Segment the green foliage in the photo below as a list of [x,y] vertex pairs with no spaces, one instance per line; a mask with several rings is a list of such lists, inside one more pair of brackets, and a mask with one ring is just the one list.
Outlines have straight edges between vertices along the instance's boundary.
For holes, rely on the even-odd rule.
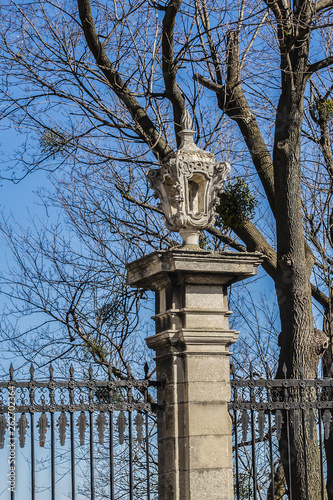
[[54,159],[56,155],[64,153],[70,138],[67,137],[60,131],[55,127],[55,128],[44,131],[39,140],[40,148],[43,153],[52,155]]
[[322,119],[327,121],[328,120],[332,121],[333,117],[333,100],[331,99],[327,99],[319,105],[318,109],[321,120]]
[[207,236],[204,232],[201,232],[199,236],[199,247],[204,250],[213,250],[212,246]]
[[233,183],[226,184],[223,192],[220,197],[220,203],[218,206],[216,211],[218,215],[217,217],[216,226],[224,229],[224,230],[232,228],[238,229],[243,227],[245,217],[251,219],[254,217],[254,213],[257,202],[256,198],[251,193],[249,187],[242,177],[236,177]]
[[96,339],[88,339],[85,343],[83,347],[84,350],[86,354],[100,359],[108,357],[107,356],[108,352],[103,346],[103,345],[100,340]]

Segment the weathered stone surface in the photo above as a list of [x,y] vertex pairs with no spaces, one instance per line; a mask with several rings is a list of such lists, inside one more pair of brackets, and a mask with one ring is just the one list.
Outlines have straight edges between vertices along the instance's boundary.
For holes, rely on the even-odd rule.
[[225,182],[230,171],[230,165],[226,162],[215,162],[214,154],[199,148],[193,141],[194,131],[190,128],[192,123],[187,109],[182,116],[182,129],[179,133],[181,143],[178,150],[168,155],[163,161],[159,169],[152,169],[148,171],[147,177],[155,193],[155,197],[160,198],[160,205],[163,210],[167,228],[173,231],[179,231],[183,238],[183,243],[189,245],[198,245],[200,230],[210,228],[215,222],[215,208],[220,200],[219,195],[222,191]]
[[199,249],[194,250],[181,248],[174,248],[176,249],[155,252],[139,259],[127,265],[127,281],[130,285],[135,286],[143,287],[154,290],[163,290],[167,285],[172,283],[176,284],[178,279],[178,283],[201,284],[207,286],[229,284],[256,275],[258,266],[262,260],[262,255],[258,253],[213,252]]
[[130,285],[154,290],[156,298],[156,312],[155,316],[156,334],[146,339],[147,345],[156,352],[157,379],[164,383],[158,391],[158,404],[163,405],[164,411],[158,411],[159,495],[159,500],[234,500],[233,487],[231,421],[227,406],[230,396],[229,346],[236,341],[238,333],[228,327],[227,285],[256,274],[256,270],[261,261],[260,254],[215,253],[197,250],[176,249],[171,251],[157,252],[128,265],[128,281]]

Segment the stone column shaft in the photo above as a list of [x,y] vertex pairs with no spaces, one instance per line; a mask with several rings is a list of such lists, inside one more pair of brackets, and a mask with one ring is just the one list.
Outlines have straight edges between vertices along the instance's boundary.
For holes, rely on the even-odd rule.
[[256,274],[256,269],[261,260],[259,254],[216,253],[194,250],[175,249],[171,251],[156,252],[128,265],[128,281],[133,286],[138,286],[155,291],[156,311],[154,318],[156,326],[156,334],[146,339],[148,347],[156,351],[157,380],[162,382],[162,386],[158,391],[158,403],[161,407],[158,418],[159,500],[234,500],[231,421],[228,409],[230,398],[229,347],[237,338],[237,332],[228,328],[227,286],[231,283]]

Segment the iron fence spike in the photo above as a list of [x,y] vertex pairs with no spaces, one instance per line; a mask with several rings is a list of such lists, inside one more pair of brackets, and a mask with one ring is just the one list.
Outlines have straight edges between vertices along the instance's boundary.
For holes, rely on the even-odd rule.
[[45,412],[42,412],[42,413],[38,421],[37,426],[39,434],[39,443],[40,447],[44,447],[45,443],[46,436],[47,430],[50,427],[47,416]]
[[266,365],[265,369],[267,378],[270,379],[271,377],[271,372],[269,367],[266,363]]
[[250,378],[253,379],[253,375],[254,377],[253,372],[253,366],[251,361],[250,364],[250,368],[249,366],[250,374]]
[[14,369],[12,364],[11,362],[9,370],[10,380],[13,380]]
[[331,412],[327,409],[326,409],[322,417],[322,419],[324,427],[325,440],[327,440],[329,439],[331,423]]
[[282,417],[282,412],[279,410],[277,410],[275,416],[275,424],[276,428],[277,438],[278,442],[281,438],[281,435],[282,425],[284,422],[283,415]]
[[53,375],[54,371],[52,364],[50,364],[49,369],[50,378],[51,380],[53,379]]
[[80,445],[84,445],[85,437],[85,430],[87,426],[88,428],[88,423],[87,418],[84,411],[81,411],[81,412],[77,420],[77,424],[76,424],[79,429],[79,435]]
[[149,366],[147,362],[144,364],[144,369],[145,379],[149,378],[148,377],[149,370]]
[[17,423],[16,428],[18,429],[19,437],[19,443],[21,448],[24,448],[25,444],[26,434],[27,429],[29,428],[29,424],[26,416],[25,413],[22,413]]
[[109,364],[108,367],[108,374],[109,378],[111,378],[113,373],[113,368],[111,364]]
[[236,373],[234,364],[232,362],[230,365],[230,371],[233,376],[235,376]]
[[260,441],[264,441],[264,436],[265,418],[265,414],[263,411],[259,411],[257,420],[258,420],[259,433],[259,437]]
[[140,413],[142,412],[137,412],[137,414],[134,420],[134,423],[136,427],[137,437],[137,441],[139,445],[141,445],[143,441],[143,423],[144,423],[142,414]]
[[90,362],[89,369],[89,376],[90,380],[92,380],[93,374],[93,370],[92,365]]
[[3,449],[5,444],[5,437],[6,429],[8,429],[8,423],[7,425],[6,417],[1,412],[0,417],[0,449]]
[[70,378],[72,379],[74,374],[74,368],[72,362],[69,369]]
[[67,417],[65,411],[61,412],[58,418],[56,426],[57,426],[59,433],[60,446],[64,446],[65,444],[67,427],[69,426]]
[[118,417],[117,422],[118,431],[119,437],[119,443],[121,446],[124,442],[124,434],[127,422],[126,423],[126,418],[124,412],[121,410]]
[[33,365],[31,362],[30,371],[29,369],[31,380],[33,380],[34,376],[34,374],[35,370]]
[[299,367],[299,371],[300,377],[301,378],[303,379],[304,377],[304,369],[302,363]]
[[285,363],[284,362],[282,370],[285,378],[287,377],[287,367]]
[[313,439],[314,435],[314,429],[316,422],[316,418],[313,409],[311,408],[308,415],[307,420],[309,432],[309,435],[310,439]]
[[247,440],[248,427],[250,418],[246,410],[243,410],[241,417],[242,431],[243,437],[243,441],[246,442]]
[[98,435],[98,440],[100,445],[103,445],[104,441],[104,435],[105,429],[107,426],[106,417],[104,411],[100,411],[100,412],[96,420],[97,429]]

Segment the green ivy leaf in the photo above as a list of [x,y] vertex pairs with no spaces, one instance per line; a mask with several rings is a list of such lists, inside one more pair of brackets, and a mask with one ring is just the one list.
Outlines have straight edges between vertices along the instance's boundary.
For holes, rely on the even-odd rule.
[[216,226],[225,230],[233,228],[237,229],[243,227],[245,217],[246,218],[251,219],[254,217],[254,213],[257,202],[256,198],[251,193],[249,187],[242,177],[236,177],[233,183],[229,183],[225,185],[224,191],[220,196],[220,203],[217,207],[216,211],[217,213]]

